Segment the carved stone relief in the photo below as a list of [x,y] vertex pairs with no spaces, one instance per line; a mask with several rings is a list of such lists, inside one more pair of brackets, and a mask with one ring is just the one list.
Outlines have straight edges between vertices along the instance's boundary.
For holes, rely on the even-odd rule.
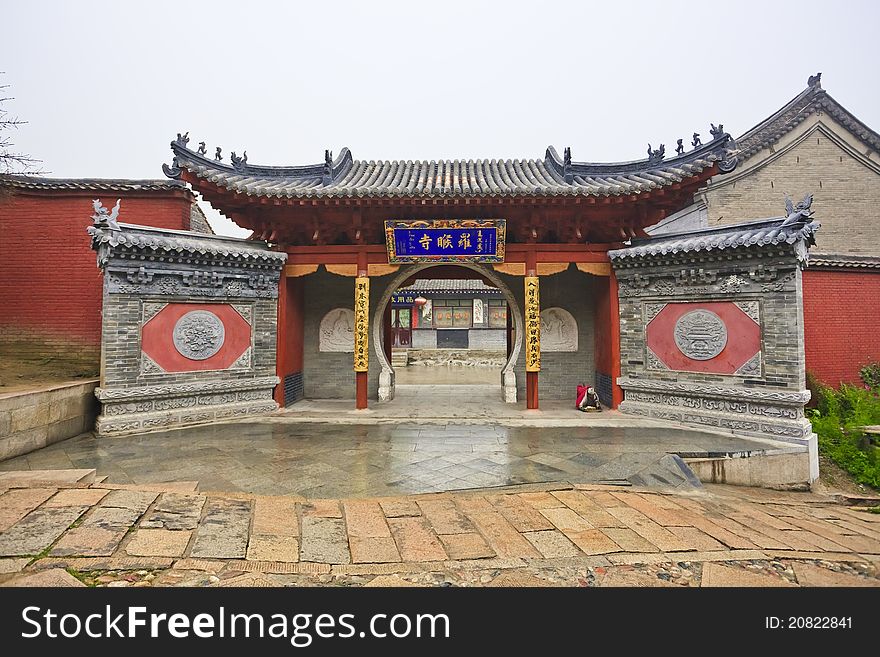
[[728,336],[726,326],[719,316],[708,310],[694,310],[682,315],[675,324],[674,337],[676,344],[683,354],[689,358],[702,361],[714,358],[723,350],[727,343]]
[[353,310],[346,308],[337,308],[328,312],[321,321],[319,328],[319,352],[354,352],[354,335],[355,315]]
[[576,320],[566,309],[556,307],[543,310],[540,314],[540,343],[542,352],[576,352],[578,348],[578,329]]
[[225,340],[225,329],[223,323],[218,316],[209,311],[201,310],[194,310],[183,315],[176,323],[173,330],[173,343],[178,352],[185,357],[192,360],[205,360],[216,354],[221,348]]

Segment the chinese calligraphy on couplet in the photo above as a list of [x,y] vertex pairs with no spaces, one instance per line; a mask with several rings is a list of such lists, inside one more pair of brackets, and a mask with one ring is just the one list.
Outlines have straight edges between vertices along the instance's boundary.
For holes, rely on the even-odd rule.
[[540,309],[539,278],[528,276],[524,278],[525,288],[525,332],[526,372],[540,372]]
[[369,359],[368,352],[368,338],[369,288],[369,277],[357,277],[355,281],[355,315],[354,338],[354,372],[367,372]]

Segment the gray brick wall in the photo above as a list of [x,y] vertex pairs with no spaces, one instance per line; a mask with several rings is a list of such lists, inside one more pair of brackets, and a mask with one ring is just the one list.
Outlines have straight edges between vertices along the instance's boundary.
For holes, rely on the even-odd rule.
[[[596,277],[581,272],[573,266],[561,273],[540,278],[540,308],[561,307],[571,313],[578,325],[578,352],[542,353],[538,387],[540,400],[570,400],[574,404],[577,385],[581,383],[591,384],[595,376],[594,332],[595,322],[594,286]],[[521,351],[515,367],[518,399],[525,399],[526,380],[524,351]],[[524,285],[522,277],[502,275],[504,281],[511,289],[521,310],[524,302]]]
[[[95,427],[100,435],[123,434],[242,416],[274,410],[273,390],[278,381],[275,375],[278,276],[286,256],[272,252],[258,243],[194,233],[174,232],[126,225],[123,230],[89,229],[104,272],[102,330],[101,380],[96,395],[103,405]],[[142,327],[169,303],[233,305],[251,326],[250,359],[239,360],[226,369],[179,372],[162,371],[142,350]]]
[[[773,246],[749,245],[717,251],[688,251],[682,253],[612,260],[619,283],[621,374],[620,382],[625,398],[620,411],[807,445],[813,471],[818,474],[815,437],[802,409],[808,397],[804,377],[802,273],[792,245]],[[673,302],[733,302],[757,315],[761,334],[761,359],[750,367],[742,367],[733,375],[675,371],[653,358],[646,345],[646,326],[665,305]],[[738,339],[738,335],[728,332],[728,346]]]

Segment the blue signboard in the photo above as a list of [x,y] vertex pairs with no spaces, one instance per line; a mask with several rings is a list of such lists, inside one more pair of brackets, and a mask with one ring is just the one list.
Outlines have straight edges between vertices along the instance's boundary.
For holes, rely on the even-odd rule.
[[404,305],[409,306],[414,305],[415,301],[416,295],[412,293],[406,293],[404,294],[398,293],[391,296],[391,303],[394,305]]
[[418,262],[492,262],[499,263],[504,261],[505,219],[489,220],[446,220],[386,221],[385,226],[389,263]]

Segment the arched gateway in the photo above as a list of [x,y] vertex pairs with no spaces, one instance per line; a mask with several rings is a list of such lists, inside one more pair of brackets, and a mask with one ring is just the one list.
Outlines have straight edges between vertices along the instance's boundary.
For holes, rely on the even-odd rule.
[[[785,217],[647,238],[645,228],[690,204],[696,191],[710,178],[734,169],[737,151],[729,136],[713,126],[711,141],[667,158],[663,146],[641,161],[612,164],[573,162],[568,148],[563,159],[551,148],[537,160],[356,161],[347,149],[320,164],[290,167],[255,166],[236,156],[229,165],[189,149],[186,133],[171,144],[175,159],[165,174],[185,181],[239,225],[254,230],[250,241],[130,225],[123,206],[117,223],[98,201],[90,232],[104,278],[99,434],[122,434],[267,412],[305,397],[347,399],[359,410],[394,395],[394,374],[388,354],[393,291],[420,272],[462,267],[503,291],[515,319],[502,381],[504,400],[525,399],[527,409],[538,409],[539,398],[572,400],[577,383],[593,383],[604,405],[650,417],[793,442],[809,453],[804,481],[817,474],[816,438],[802,410],[805,400],[801,272],[819,224],[811,220],[810,197],[789,206]],[[549,338],[542,351],[541,325]]]
[[[694,192],[712,176],[732,169],[736,164],[735,147],[728,134],[719,131],[689,152],[667,158],[663,149],[650,152],[646,160],[613,164],[573,162],[569,148],[561,158],[551,146],[542,159],[522,160],[378,161],[355,160],[347,148],[334,159],[328,151],[322,164],[287,167],[256,166],[236,156],[229,164],[190,149],[186,133],[173,142],[174,163],[164,167],[166,175],[186,181],[217,209],[288,257],[279,282],[277,373],[282,382],[274,394],[278,404],[287,405],[304,396],[352,398],[358,408],[393,397],[394,373],[382,343],[388,319],[382,312],[396,283],[431,265],[452,263],[480,271],[480,276],[506,291],[516,322],[516,341],[503,373],[504,400],[525,398],[528,408],[538,408],[540,398],[571,398],[577,383],[593,383],[607,406],[616,406],[623,398],[616,381],[620,373],[617,282],[607,252],[645,234],[644,229],[692,202]],[[318,349],[315,325],[329,310],[346,306],[354,310],[354,354]],[[540,353],[541,309],[544,304],[572,317],[578,332],[567,348]]]

